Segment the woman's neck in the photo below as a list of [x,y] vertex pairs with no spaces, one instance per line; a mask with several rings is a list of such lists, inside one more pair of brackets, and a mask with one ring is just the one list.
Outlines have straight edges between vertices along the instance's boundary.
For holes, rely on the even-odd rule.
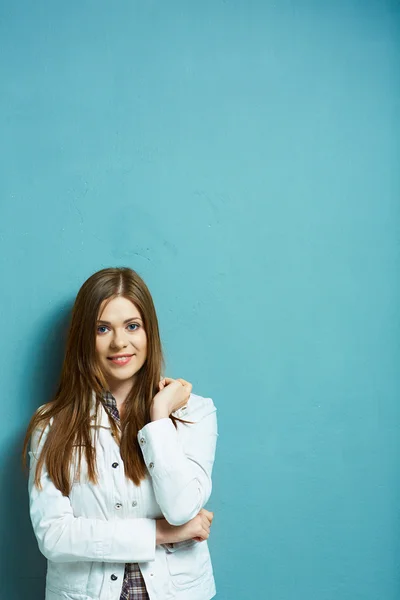
[[109,390],[115,399],[119,413],[123,407],[125,400],[132,389],[134,383],[133,379],[122,381],[108,381]]

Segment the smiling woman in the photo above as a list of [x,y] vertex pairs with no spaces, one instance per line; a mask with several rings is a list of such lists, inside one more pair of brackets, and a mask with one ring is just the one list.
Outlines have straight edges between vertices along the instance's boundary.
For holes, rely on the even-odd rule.
[[81,286],[74,305],[59,388],[53,400],[39,408],[32,418],[25,438],[24,457],[29,446],[30,466],[29,487],[31,520],[40,549],[48,560],[46,600],[141,600],[208,600],[215,595],[214,578],[207,543],[214,514],[204,508],[211,494],[211,478],[217,438],[216,409],[211,399],[193,394],[191,384],[183,379],[161,378],[163,356],[155,307],[147,286],[135,271],[128,268],[108,268],[94,274]]

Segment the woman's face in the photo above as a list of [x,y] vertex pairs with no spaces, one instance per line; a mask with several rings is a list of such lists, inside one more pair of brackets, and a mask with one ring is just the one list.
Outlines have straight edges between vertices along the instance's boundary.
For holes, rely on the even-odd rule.
[[145,362],[147,354],[147,338],[140,312],[131,301],[123,297],[116,297],[106,304],[107,300],[103,302],[100,308],[96,332],[96,351],[102,371],[108,383],[116,383],[126,381],[130,379],[134,380],[134,376],[138,372]]

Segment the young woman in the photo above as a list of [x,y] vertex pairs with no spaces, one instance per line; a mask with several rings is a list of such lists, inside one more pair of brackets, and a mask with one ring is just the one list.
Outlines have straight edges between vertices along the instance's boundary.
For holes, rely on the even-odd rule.
[[190,384],[182,379],[161,378],[163,359],[156,312],[149,290],[137,273],[128,268],[107,268],[94,274],[82,285],[74,304],[59,388],[53,400],[39,408],[30,421],[25,441],[24,455],[30,442],[30,465],[29,488],[31,520],[40,550],[47,559],[46,600],[208,600],[215,595],[214,579],[207,545],[213,514],[203,508],[211,494],[211,477],[217,438],[216,409],[211,399],[192,394]]

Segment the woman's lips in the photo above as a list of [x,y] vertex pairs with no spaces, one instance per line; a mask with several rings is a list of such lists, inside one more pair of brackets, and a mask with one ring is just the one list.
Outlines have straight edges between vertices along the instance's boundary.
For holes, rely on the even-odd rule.
[[108,358],[108,360],[112,363],[117,366],[124,366],[129,363],[132,358],[134,355],[130,356],[126,356],[119,358]]

